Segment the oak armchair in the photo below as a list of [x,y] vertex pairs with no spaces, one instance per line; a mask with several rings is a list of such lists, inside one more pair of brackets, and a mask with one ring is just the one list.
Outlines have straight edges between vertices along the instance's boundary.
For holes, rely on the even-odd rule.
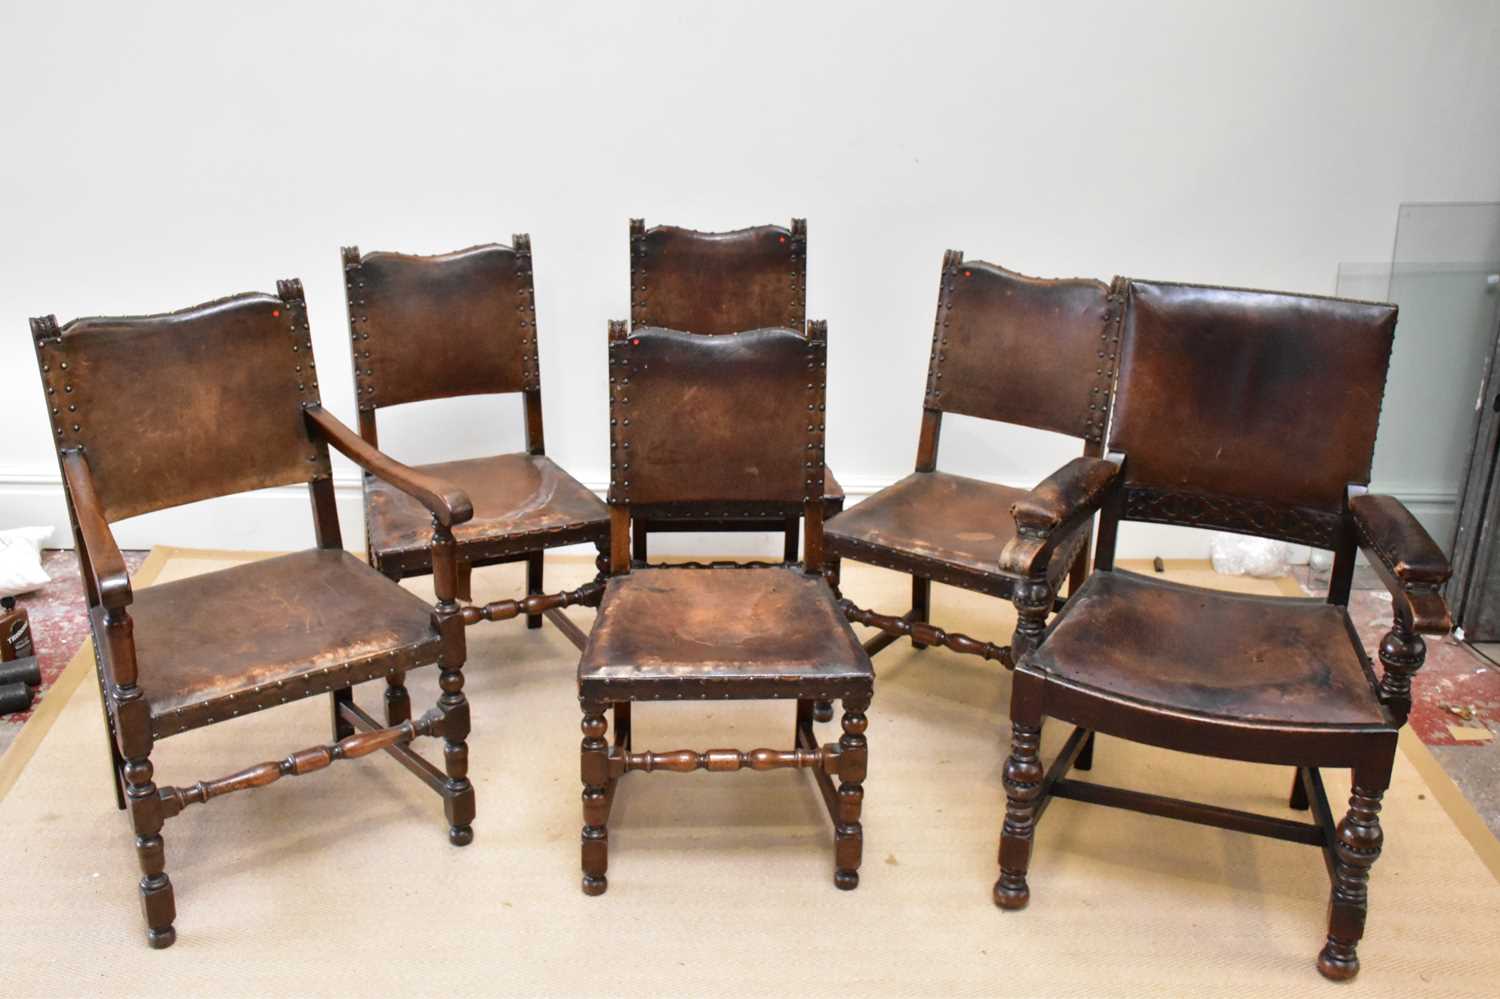
[[[662,328],[703,335],[723,335],[766,328],[802,329],[806,322],[807,221],[793,218],[789,229],[771,224],[728,232],[703,232],[672,226],[646,226],[643,219],[630,220],[631,288],[631,327]],[[650,513],[642,509],[633,520],[633,558],[644,563],[648,557],[648,534],[655,532],[714,531],[737,532],[782,529],[784,537],[784,561],[795,562],[798,557],[798,517],[785,517],[767,506],[744,505],[731,509],[713,504],[696,504]],[[826,520],[843,508],[844,493],[831,472],[825,469],[823,509]]]
[[936,581],[1009,600],[1019,593],[1044,618],[1053,608],[1065,576],[1076,591],[1087,567],[1092,513],[1076,518],[1052,534],[1052,551],[1035,585],[1001,565],[1001,553],[1016,531],[1006,512],[1027,491],[937,470],[943,414],[954,413],[1064,434],[1083,440],[1083,455],[1057,474],[1066,477],[1100,454],[1111,393],[1120,313],[1114,288],[1090,279],[1035,279],[983,261],[964,261],[961,251],[950,250],[944,255],[915,472],[831,519],[825,531],[831,573],[836,581],[840,559],[848,558],[912,575],[912,607],[899,617],[853,607],[854,620],[883,630],[864,644],[872,656],[906,634],[918,649],[933,643],[1010,664],[1010,648],[931,626],[931,582]]
[[[545,455],[538,339],[530,236],[517,234],[511,246],[488,244],[436,256],[360,251],[354,246],[342,250],[361,438],[378,446],[377,414],[381,409],[413,402],[482,394],[521,393],[524,409],[526,452],[498,454],[421,466],[421,470],[457,483],[472,498],[475,515],[455,531],[459,598],[470,600],[470,573],[474,567],[525,561],[529,596],[543,595],[544,551],[561,546],[590,542],[598,548],[601,576],[610,525],[604,502]],[[431,572],[425,509],[411,497],[373,474],[364,480],[368,560],[373,567],[395,580]],[[583,633],[555,606],[544,613],[527,613],[528,628],[540,628],[544,616],[578,646]],[[389,719],[399,720],[409,708],[402,677],[392,675],[388,692]]]
[[[873,692],[873,670],[821,573],[826,335],[822,323],[810,324],[807,332],[782,328],[711,337],[611,323],[609,352],[611,429],[611,574],[578,668],[582,712],[581,776],[583,781],[582,888],[590,896],[607,890],[608,819],[619,779],[627,772],[804,768],[813,773],[835,827],[835,884],[846,891],[857,886],[863,839],[860,818],[867,761],[866,714]],[[639,508],[670,511],[678,504],[696,509],[707,503],[733,512],[750,507],[803,518],[805,563],[646,566],[631,561],[631,521]],[[727,699],[795,699],[794,749],[634,752],[631,741],[632,702]],[[836,745],[819,745],[813,733],[812,703],[817,700],[843,700],[842,736]],[[699,418],[683,422],[680,408],[690,400]],[[615,742],[607,742],[607,711],[614,713]]]
[[[1004,909],[1022,908],[1031,898],[1027,875],[1036,822],[1052,797],[1069,798],[1320,846],[1332,881],[1327,938],[1317,965],[1328,979],[1353,978],[1365,919],[1369,873],[1381,848],[1380,800],[1390,781],[1398,733],[1409,712],[1411,678],[1425,660],[1424,634],[1445,634],[1451,623],[1440,589],[1450,570],[1440,549],[1399,502],[1366,489],[1396,318],[1395,306],[1265,292],[1131,281],[1127,288],[1119,375],[1107,457],[1078,462],[1013,505],[1017,532],[1001,563],[1039,589],[1064,532],[1100,511],[1100,532],[1094,572],[1049,625],[1036,602],[1017,597],[1011,751],[1003,773],[1007,799],[994,901]],[[1178,585],[1114,568],[1117,527],[1126,520],[1231,530],[1333,550],[1335,563],[1326,600],[1250,596]],[[1097,732],[1188,753],[1296,768],[1289,805],[1312,811],[1316,822],[1305,823],[1075,780],[1067,776]],[[1395,621],[1377,651],[1383,674],[1377,677],[1349,619],[1347,606],[1357,549],[1364,552],[1393,594]],[[1347,814],[1335,825],[1318,768],[1351,768],[1354,786]],[[1043,718],[1067,720],[1077,726],[1049,770],[1037,758]]]
[[[139,886],[150,946],[167,947],[176,940],[174,888],[166,870],[163,823],[194,804],[385,749],[443,798],[451,843],[464,846],[473,839],[474,791],[467,777],[468,704],[463,693],[464,633],[456,591],[453,530],[473,514],[461,488],[388,459],[321,408],[302,287],[293,280],[279,283],[277,296],[248,293],[163,315],[78,319],[60,327],[51,315],[31,323],[88,605],[117,807],[129,810],[142,874]],[[316,547],[134,592],[109,524],[113,521],[198,500],[261,488],[303,483],[309,486]],[[222,777],[181,786],[157,786],[150,755],[157,740],[324,692],[332,699],[333,741]],[[432,523],[429,548],[438,600],[431,607],[343,550],[327,450],[332,446],[422,507]],[[432,711],[383,726],[353,703],[354,685],[427,665],[439,667],[443,693]],[[444,740],[443,770],[413,751],[413,740],[428,736]]]

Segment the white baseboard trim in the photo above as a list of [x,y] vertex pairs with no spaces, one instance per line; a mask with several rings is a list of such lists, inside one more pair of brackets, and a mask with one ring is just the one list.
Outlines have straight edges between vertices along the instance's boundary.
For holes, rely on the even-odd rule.
[[[314,544],[308,492],[303,487],[279,487],[184,506],[120,522],[114,529],[121,547],[145,549],[157,544],[191,547],[254,550],[296,550]],[[48,547],[72,547],[60,479],[56,473],[0,472],[0,527],[41,524],[55,527]],[[1118,551],[1121,558],[1204,558],[1208,556],[1209,531],[1131,523],[1122,526]],[[740,556],[780,554],[780,540],[770,534],[666,534],[653,536],[652,552],[664,555],[707,553]],[[1457,491],[1388,484],[1382,488],[1401,499],[1441,545],[1450,543],[1456,523]],[[360,476],[346,473],[335,476],[335,492],[345,545],[354,552],[364,546]],[[896,478],[840,476],[850,506],[889,485]],[[608,483],[602,477],[586,477],[583,483],[602,497]]]

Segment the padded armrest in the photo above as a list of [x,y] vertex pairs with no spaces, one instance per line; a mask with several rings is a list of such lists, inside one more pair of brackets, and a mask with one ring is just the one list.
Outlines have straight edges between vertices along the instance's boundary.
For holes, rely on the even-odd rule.
[[1349,506],[1359,533],[1361,547],[1378,558],[1395,577],[1403,582],[1424,582],[1438,584],[1446,581],[1451,574],[1451,568],[1445,555],[1423,527],[1399,500],[1388,496],[1365,494],[1350,498]]
[[1018,535],[1002,549],[1000,564],[1002,571],[1030,577],[1044,572],[1055,549],[1072,530],[1096,512],[1118,479],[1120,466],[1117,460],[1081,457],[1072,460],[1013,504],[1011,510],[1017,526]]
[[367,471],[417,500],[432,513],[440,525],[447,527],[466,522],[473,517],[472,503],[466,493],[456,485],[401,464],[378,450],[320,406],[310,406],[305,411],[311,429],[335,449]]
[[83,452],[79,450],[67,450],[62,453],[62,471],[92,578],[93,585],[102,606],[112,610],[123,608],[132,602],[133,596],[127,567],[104,514],[94,486],[92,475]]
[[1394,497],[1369,494],[1350,497],[1349,506],[1361,549],[1377,562],[1388,588],[1398,603],[1398,613],[1404,610],[1416,632],[1444,633],[1451,629],[1451,618],[1446,602],[1438,589],[1451,576],[1451,567],[1442,551],[1412,514]]
[[1105,459],[1079,457],[1071,461],[1014,503],[1011,510],[1020,531],[1031,534],[1048,532],[1092,513],[1098,508],[1106,491],[1119,472],[1119,465]]

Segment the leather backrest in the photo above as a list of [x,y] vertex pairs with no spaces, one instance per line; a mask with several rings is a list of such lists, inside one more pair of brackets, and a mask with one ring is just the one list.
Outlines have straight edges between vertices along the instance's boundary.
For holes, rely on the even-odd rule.
[[106,518],[111,521],[194,501],[260,488],[305,482],[331,475],[326,446],[311,440],[302,407],[320,402],[301,282],[280,282],[278,296],[250,292],[171,313],[133,317],[76,319],[59,328],[52,317],[31,320],[39,365],[58,449],[83,448]]
[[814,323],[807,333],[781,327],[713,337],[645,327],[626,334],[622,324],[612,324],[610,347],[611,433],[611,503],[638,505],[685,503],[785,503],[790,510],[822,498],[826,337],[823,324]]
[[645,227],[643,219],[630,222],[631,276],[631,320],[634,327],[658,327],[700,334],[721,334],[767,328],[802,329],[805,323],[806,249],[806,221],[793,218],[790,229],[769,225],[722,233],[699,232],[672,226]]
[[983,261],[965,262],[960,251],[948,251],[944,259],[925,405],[929,408],[1053,431],[1096,442],[1103,438],[1117,350],[1117,312],[1108,286],[1092,279],[1035,279]]
[[359,408],[366,410],[422,400],[477,394],[504,393],[539,387],[534,296],[529,236],[515,235],[513,248],[493,243],[432,257],[377,251],[361,255],[356,246],[343,249],[346,292]]
[[1397,313],[1396,306],[1303,295],[1130,280],[1126,294],[1120,373],[1108,447],[1125,454],[1126,518],[1213,527],[1333,548],[1340,527],[1347,485],[1368,483]]

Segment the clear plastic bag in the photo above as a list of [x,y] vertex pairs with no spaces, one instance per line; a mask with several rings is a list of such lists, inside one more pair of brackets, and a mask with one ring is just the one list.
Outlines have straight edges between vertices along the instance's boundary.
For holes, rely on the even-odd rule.
[[1210,541],[1210,555],[1214,570],[1220,574],[1272,578],[1288,574],[1292,546],[1283,542],[1224,532],[1215,532]]

